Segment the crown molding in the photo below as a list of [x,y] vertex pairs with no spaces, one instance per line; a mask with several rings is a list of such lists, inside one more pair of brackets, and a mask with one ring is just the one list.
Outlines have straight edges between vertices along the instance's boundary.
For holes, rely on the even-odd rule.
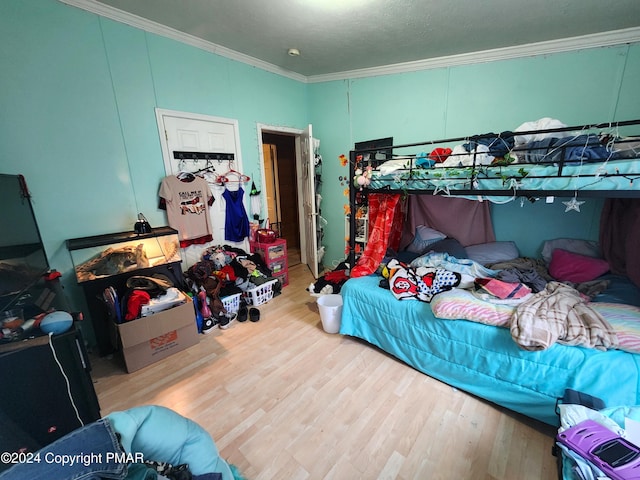
[[305,83],[307,82],[307,77],[253,57],[204,40],[161,24],[92,0],[57,0],[62,3],[79,8],[109,19],[140,29],[144,31],[175,40],[218,55],[282,76]]
[[495,61],[559,53],[585,49],[635,43],[640,42],[640,27],[631,28],[567,38],[475,52],[401,63],[383,66],[339,72],[331,74],[310,76],[306,78],[308,83],[314,83],[413,72],[423,70],[491,62]]
[[169,38],[224,57],[282,76],[305,83],[315,83],[412,72],[424,70],[482,63],[572,51],[640,42],[640,27],[636,27],[587,35],[468,53],[347,71],[321,75],[305,76],[282,68],[272,64],[182,32],[166,26],[93,0],[57,0],[62,3],[79,8],[150,33]]

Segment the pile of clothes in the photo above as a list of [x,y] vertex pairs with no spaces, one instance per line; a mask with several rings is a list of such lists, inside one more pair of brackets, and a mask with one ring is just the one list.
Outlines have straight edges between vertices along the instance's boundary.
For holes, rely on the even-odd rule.
[[103,292],[103,298],[113,321],[118,324],[130,321],[177,306],[187,301],[186,296],[181,289],[176,286],[172,280],[160,273],[155,273],[146,276],[135,275],[128,278],[126,282],[126,291],[118,293],[113,286],[107,287]]
[[349,279],[350,267],[346,260],[337,265],[335,269],[324,274],[308,286],[306,290],[313,296],[316,297],[329,294],[340,294],[341,286]]
[[[245,292],[264,284],[274,279],[271,272],[260,255],[256,254],[250,254],[239,248],[224,245],[211,247],[204,251],[201,260],[190,267],[185,273],[185,280],[193,295],[199,332],[207,333],[214,327],[227,328],[236,317],[237,312],[228,311],[223,303],[222,298]],[[274,287],[274,296],[280,294],[280,282],[275,282]]]

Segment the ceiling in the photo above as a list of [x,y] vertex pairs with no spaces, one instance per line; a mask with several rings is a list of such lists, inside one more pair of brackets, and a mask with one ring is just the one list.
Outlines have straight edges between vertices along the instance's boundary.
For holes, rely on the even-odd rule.
[[[141,19],[170,28],[174,34],[181,33],[210,45],[212,50],[233,56],[237,54],[250,64],[254,60],[303,77],[312,77],[487,51],[575,37],[595,36],[595,44],[619,43],[619,39],[640,41],[640,0],[299,0],[60,0],[86,9],[107,7],[102,11],[119,15],[124,12],[139,23]],[[288,55],[289,48],[299,49],[300,56]]]

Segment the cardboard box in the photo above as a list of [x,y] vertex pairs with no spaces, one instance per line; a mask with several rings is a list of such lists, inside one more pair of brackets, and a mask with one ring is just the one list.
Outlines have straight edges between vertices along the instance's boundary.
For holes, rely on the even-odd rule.
[[152,315],[117,325],[120,338],[121,349],[124,357],[127,372],[133,372],[196,344],[199,342],[193,302],[188,298],[187,303]]

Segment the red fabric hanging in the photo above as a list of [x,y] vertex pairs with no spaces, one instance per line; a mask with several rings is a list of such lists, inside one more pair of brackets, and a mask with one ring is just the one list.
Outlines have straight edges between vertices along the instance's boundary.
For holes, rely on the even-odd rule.
[[364,252],[351,270],[350,277],[359,277],[369,275],[375,271],[386,254],[388,247],[397,250],[401,236],[403,218],[399,194],[369,194],[368,199],[369,237]]

